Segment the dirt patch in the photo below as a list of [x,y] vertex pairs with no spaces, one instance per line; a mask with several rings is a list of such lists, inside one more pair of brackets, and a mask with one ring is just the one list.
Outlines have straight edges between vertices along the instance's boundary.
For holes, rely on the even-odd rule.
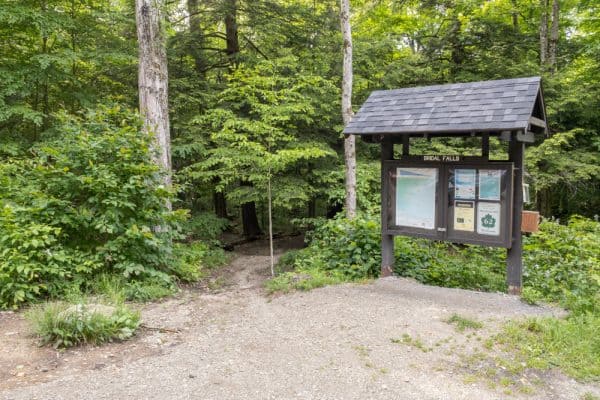
[[[23,333],[22,317],[18,314],[2,314],[10,322],[0,328],[0,338],[8,337],[11,344],[0,343],[0,369],[9,380],[0,379],[0,398],[13,399],[141,398],[158,399],[202,398],[207,399],[470,399],[505,399],[508,395],[504,387],[492,387],[484,381],[470,378],[477,368],[486,368],[485,360],[465,364],[465,358],[482,351],[486,338],[495,333],[504,320],[534,315],[559,315],[561,310],[528,306],[512,296],[426,286],[407,279],[387,278],[363,285],[343,285],[273,297],[266,297],[260,286],[269,274],[269,258],[264,247],[259,251],[243,250],[223,272],[221,287],[209,292],[190,289],[167,301],[146,305],[142,309],[145,328],[134,340],[99,348],[83,348],[60,353],[35,347]],[[600,394],[598,386],[581,384],[553,371],[538,376],[532,393],[510,392],[511,398],[544,399],[580,399],[584,392]],[[483,325],[480,329],[459,332],[448,320],[454,313],[478,321]],[[62,361],[47,372],[40,372],[40,366],[48,364],[56,358]]]

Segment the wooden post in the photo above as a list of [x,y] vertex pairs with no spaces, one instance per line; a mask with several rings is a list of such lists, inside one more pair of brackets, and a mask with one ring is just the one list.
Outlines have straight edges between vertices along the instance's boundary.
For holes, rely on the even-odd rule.
[[482,157],[486,159],[487,160],[489,160],[489,134],[488,132],[484,132],[482,135]]
[[386,214],[385,209],[388,205],[387,200],[383,195],[384,191],[383,189],[386,184],[386,178],[384,168],[384,161],[393,159],[393,143],[389,137],[384,137],[381,144],[381,191],[382,195],[381,204],[381,220],[382,232],[381,253],[382,257],[381,270],[381,277],[391,276],[393,273],[394,259],[394,240],[393,235],[389,235],[384,232],[386,224],[385,218]]
[[506,261],[507,267],[507,276],[508,294],[520,295],[522,287],[522,236],[521,229],[523,201],[523,177],[524,143],[517,141],[517,134],[512,132],[509,148],[509,160],[514,163],[513,204],[512,233],[512,246],[507,251],[507,257]]

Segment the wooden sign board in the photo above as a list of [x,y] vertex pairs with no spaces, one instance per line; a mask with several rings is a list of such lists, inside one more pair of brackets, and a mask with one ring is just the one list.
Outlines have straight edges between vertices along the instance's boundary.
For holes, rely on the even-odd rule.
[[513,194],[513,162],[474,162],[440,158],[440,161],[412,161],[396,160],[384,161],[383,216],[383,233],[387,235],[402,235],[463,243],[510,248],[512,242]]

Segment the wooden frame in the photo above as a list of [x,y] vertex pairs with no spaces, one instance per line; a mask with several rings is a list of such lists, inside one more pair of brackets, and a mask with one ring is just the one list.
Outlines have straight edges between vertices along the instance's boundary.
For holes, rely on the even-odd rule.
[[[383,173],[382,222],[382,234],[394,236],[400,235],[461,243],[510,248],[512,244],[513,174],[513,163],[509,162],[482,161],[476,162],[438,162],[408,161],[403,160],[384,160],[382,169]],[[465,232],[453,229],[454,207],[454,197],[449,186],[451,171],[457,169],[471,169],[475,170],[488,169],[504,171],[501,177],[501,191],[499,201],[492,201],[479,199],[479,186],[476,182],[476,193],[473,201],[475,215],[480,204],[500,204],[500,235],[494,236],[478,234],[476,229],[472,232]],[[395,225],[395,187],[396,183],[392,173],[398,168],[429,168],[437,170],[435,218],[435,226],[432,230],[413,227]]]

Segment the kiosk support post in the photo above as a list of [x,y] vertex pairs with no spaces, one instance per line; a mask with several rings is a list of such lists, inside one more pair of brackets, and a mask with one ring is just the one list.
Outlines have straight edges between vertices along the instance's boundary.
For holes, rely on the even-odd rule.
[[[393,273],[394,257],[394,239],[393,235],[390,235],[385,232],[386,223],[385,218],[386,214],[385,211],[385,207],[387,207],[387,199],[382,198],[381,207],[381,227],[382,231],[381,254],[382,258],[381,269],[381,277],[391,276]],[[384,137],[381,143],[381,187],[384,187],[386,178],[384,168],[384,161],[389,160],[393,160],[394,156],[393,151],[393,143],[388,137]]]
[[507,276],[508,294],[520,295],[522,288],[522,240],[521,225],[522,219],[523,197],[524,148],[525,144],[517,140],[517,133],[512,132],[509,147],[509,158],[514,164],[513,206],[512,227],[512,243],[511,247],[507,249],[507,256],[506,260],[507,266]]

